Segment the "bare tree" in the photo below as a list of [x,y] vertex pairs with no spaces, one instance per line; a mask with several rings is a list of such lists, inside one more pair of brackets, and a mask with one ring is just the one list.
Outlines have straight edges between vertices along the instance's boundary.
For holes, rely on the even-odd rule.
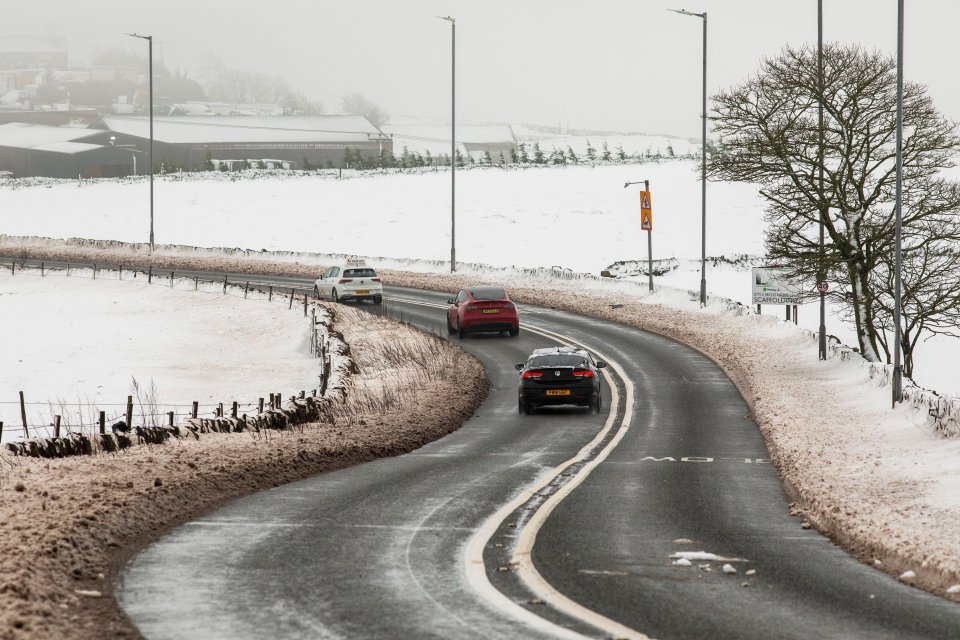
[[378,127],[385,124],[389,121],[389,114],[377,105],[358,93],[353,93],[343,97],[341,101],[341,111],[346,114],[353,115],[361,115],[365,117],[373,124]]
[[[866,52],[856,46],[824,45],[824,82],[819,82],[816,49],[787,47],[777,58],[765,61],[757,75],[739,86],[714,96],[713,127],[724,142],[707,161],[711,177],[758,184],[766,201],[766,246],[769,258],[789,268],[794,279],[811,281],[822,273],[840,285],[829,296],[847,306],[856,328],[860,351],[869,361],[880,361],[881,348],[888,362],[890,353],[884,330],[892,329],[892,265],[895,207],[896,63],[890,56]],[[960,191],[955,183],[942,179],[941,170],[951,167],[959,142],[954,125],[938,113],[922,85],[906,82],[904,89],[903,195],[904,261],[905,321],[910,330],[910,348],[922,332],[943,330],[956,320],[952,307],[960,293],[959,264],[943,249],[960,241],[956,213],[960,206]],[[819,149],[818,103],[824,106],[824,152]],[[822,214],[827,238],[823,259],[819,252],[819,222]],[[822,190],[819,179],[821,167],[825,176]]]

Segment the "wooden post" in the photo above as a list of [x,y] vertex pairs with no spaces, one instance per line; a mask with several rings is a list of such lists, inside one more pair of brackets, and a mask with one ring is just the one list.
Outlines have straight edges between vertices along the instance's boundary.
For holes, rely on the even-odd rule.
[[21,390],[19,393],[20,400],[20,404],[22,423],[24,431],[24,438],[29,440],[29,433],[26,416],[25,409],[24,393]]
[[99,411],[99,432],[101,435],[105,434],[105,411]]
[[169,411],[168,414],[169,422],[169,426],[172,427],[174,426],[174,411]]
[[15,261],[11,261],[11,271],[12,275],[15,275]]
[[308,294],[304,294],[304,307],[303,309],[304,317],[307,317],[308,298]]
[[199,277],[197,276],[196,275],[194,279],[195,281],[195,291],[199,290],[198,289],[198,283]]
[[757,314],[760,315],[761,313],[761,304],[757,304],[756,306],[757,310]]
[[275,396],[276,404],[278,409],[282,408],[282,397],[281,393],[276,393]]
[[301,390],[300,393],[300,399],[304,399],[306,395],[304,390]]
[[3,433],[3,421],[0,421],[0,441],[2,441]]
[[218,417],[222,417],[224,416],[223,403],[219,403],[217,411],[217,415]]
[[315,388],[313,389],[312,390],[312,395],[313,397],[317,397],[317,389]]
[[195,420],[198,416],[198,401],[193,401],[192,404],[192,410],[191,417]]
[[59,439],[60,437],[60,433],[61,415],[54,415],[54,438]]
[[248,295],[249,286],[249,282],[248,280],[245,284],[244,293],[244,298],[246,299]]
[[272,290],[273,288],[271,284],[269,287],[269,295],[268,300],[271,301],[272,301]]
[[786,314],[785,318],[788,323],[791,319],[791,307],[788,303],[788,305],[786,305]]
[[174,278],[175,272],[173,271],[171,271],[170,278],[170,287],[173,288],[174,282]]
[[264,398],[260,397],[258,401],[258,413],[263,413],[264,409]]
[[238,416],[238,403],[237,401],[233,401],[232,405],[231,414],[233,418],[237,418]]
[[288,308],[288,309],[292,309],[292,305],[294,300],[295,293],[295,289],[291,288],[290,301]]
[[121,280],[122,280],[123,267],[122,264],[118,266],[118,279]]
[[148,267],[148,284],[152,284],[152,265]]
[[66,263],[66,274],[69,278],[70,275],[70,262]]
[[128,429],[132,430],[133,406],[133,399],[131,395],[128,395],[127,401],[126,414],[126,420]]
[[96,279],[97,271],[97,267],[96,263],[94,263],[93,268],[93,277],[94,281]]
[[225,275],[223,285],[223,294],[225,295],[226,293],[228,281],[227,280],[227,275]]

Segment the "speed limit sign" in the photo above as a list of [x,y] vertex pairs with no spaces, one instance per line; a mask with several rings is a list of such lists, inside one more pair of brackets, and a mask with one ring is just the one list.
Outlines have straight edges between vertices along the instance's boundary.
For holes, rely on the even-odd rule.
[[829,289],[829,283],[825,281],[821,281],[816,284],[816,286],[817,290],[822,293],[826,293]]

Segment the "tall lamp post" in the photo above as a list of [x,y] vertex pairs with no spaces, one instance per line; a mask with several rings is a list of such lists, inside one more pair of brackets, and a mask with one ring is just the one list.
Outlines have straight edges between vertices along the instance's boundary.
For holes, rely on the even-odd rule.
[[447,16],[448,17],[436,16],[442,20],[449,21],[451,25],[451,52],[451,154],[451,256],[450,260],[451,266],[451,273],[455,272],[456,268],[455,237],[455,184],[456,162],[455,121],[455,24],[455,18]]
[[904,4],[903,0],[898,0],[897,59],[897,103],[896,126],[896,193],[895,216],[895,261],[894,322],[895,326],[894,347],[894,362],[892,392],[892,407],[903,400],[902,387],[901,352],[901,271],[902,213],[901,209],[902,199],[902,136],[903,114],[903,38]]
[[150,220],[149,243],[149,250],[152,255],[154,248],[154,194],[153,133],[153,43],[152,36],[142,35],[135,33],[128,33],[129,36],[141,39],[147,40],[148,44],[148,67],[149,79],[148,83],[149,91],[149,153],[148,157],[150,182]]
[[703,19],[703,53],[702,130],[702,173],[701,177],[702,183],[702,244],[701,267],[700,298],[700,305],[705,306],[707,300],[705,270],[706,218],[706,129],[707,115],[706,111],[707,93],[707,82],[706,78],[707,64],[707,13],[697,13],[684,10],[678,10],[670,9],[669,11],[685,15],[697,17]]
[[825,160],[824,141],[824,109],[823,105],[824,83],[823,50],[823,5],[822,0],[818,0],[818,49],[817,53],[818,75],[818,90],[820,94],[818,102],[818,142],[819,188],[820,209],[819,216],[819,258],[817,287],[819,292],[819,321],[818,356],[820,360],[827,360],[825,316],[826,273],[824,267],[825,248],[824,244],[825,238],[824,165]]

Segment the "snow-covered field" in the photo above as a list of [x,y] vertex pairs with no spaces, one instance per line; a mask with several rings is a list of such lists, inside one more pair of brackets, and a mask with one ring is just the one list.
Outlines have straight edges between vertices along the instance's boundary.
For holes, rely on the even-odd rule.
[[[259,398],[280,391],[286,396],[317,387],[320,366],[309,350],[309,324],[299,308],[252,293],[244,300],[242,291],[233,290],[224,295],[219,285],[194,291],[194,282],[157,280],[149,286],[144,278],[117,280],[117,273],[100,270],[95,281],[92,270],[73,270],[68,278],[64,271],[48,272],[45,278],[35,271],[0,272],[0,307],[3,311],[3,330],[0,334],[0,349],[3,364],[0,368],[0,419],[4,424],[4,440],[22,435],[18,391],[23,391],[27,404],[27,420],[31,426],[49,425],[55,415],[62,415],[62,425],[95,424],[97,409],[105,411],[110,422],[122,418],[127,396],[133,394],[137,419],[155,403],[147,401],[153,389],[161,425],[166,423],[165,411],[176,411],[178,420],[190,414],[192,401],[199,402],[201,415],[209,416],[215,404],[238,401],[247,413]],[[46,435],[45,429],[37,429],[37,435]],[[134,379],[141,391],[132,390]]]
[[[626,182],[650,180],[654,211],[653,258],[677,258],[677,269],[655,280],[658,285],[697,290],[700,278],[701,210],[699,175],[694,160],[674,160],[641,164],[523,168],[475,168],[457,172],[457,261],[503,267],[560,267],[597,274],[617,261],[647,259],[647,237],[639,228],[639,184],[624,188]],[[433,263],[450,259],[450,173],[432,170],[401,173],[344,173],[341,180],[331,171],[308,175],[299,173],[203,174],[163,177],[155,183],[155,226],[157,243],[323,253],[344,253],[395,259],[378,263],[394,266],[399,262],[414,270],[449,271],[449,265]],[[0,181],[0,228],[8,235],[30,235],[63,238],[75,237],[144,242],[149,230],[149,192],[147,179],[91,182],[43,181],[31,187],[22,182]],[[707,191],[707,257],[733,257],[744,254],[760,259],[763,253],[762,204],[753,186],[710,182]],[[948,395],[960,395],[960,368],[953,366],[960,353],[958,340],[935,338],[917,348],[916,380],[920,385]],[[721,266],[708,268],[707,281],[709,293],[750,304],[750,269]],[[847,344],[856,345],[852,329],[834,316],[831,308],[826,330]],[[819,323],[816,303],[800,306],[800,325],[815,331]],[[763,312],[783,316],[784,307],[767,307]],[[570,143],[582,148],[586,138],[570,137]],[[650,139],[636,138],[634,146]]]

